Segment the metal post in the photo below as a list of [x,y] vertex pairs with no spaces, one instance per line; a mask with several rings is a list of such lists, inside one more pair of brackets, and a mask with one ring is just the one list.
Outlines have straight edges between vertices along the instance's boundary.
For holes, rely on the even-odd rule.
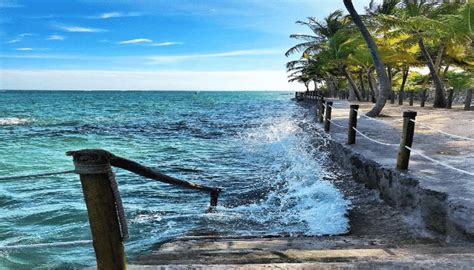
[[324,107],[325,102],[324,99],[322,99],[319,105],[319,115],[318,122],[321,123],[323,122],[325,110],[325,105]]
[[350,109],[348,125],[348,139],[347,143],[350,144],[355,144],[356,140],[356,132],[353,128],[357,128],[357,120],[359,105],[350,105]]
[[109,177],[111,172],[110,159],[110,155],[107,151],[95,149],[88,149],[84,150],[68,152],[67,155],[73,156],[75,170],[80,176],[85,202],[87,207],[90,226],[92,234],[94,250],[96,255],[97,269],[126,269],[126,260],[115,200]]
[[407,146],[411,148],[412,146],[414,134],[415,124],[412,120],[415,120],[417,112],[413,111],[407,111],[403,113],[404,122],[403,123],[402,135],[397,158],[397,163],[396,168],[399,169],[404,170],[408,169],[408,167],[410,156],[410,150],[405,147]]
[[332,108],[333,102],[329,101],[327,102],[326,103],[326,108],[325,117],[324,130],[327,132],[331,131],[330,130],[330,124]]

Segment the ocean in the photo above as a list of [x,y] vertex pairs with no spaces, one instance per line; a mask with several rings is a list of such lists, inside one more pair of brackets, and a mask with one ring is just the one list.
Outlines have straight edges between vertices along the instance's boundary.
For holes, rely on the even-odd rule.
[[[216,213],[208,213],[209,197],[206,193],[179,188],[141,177],[119,169],[115,170],[130,232],[130,238],[125,244],[128,261],[150,251],[153,245],[182,235],[199,234],[240,235],[320,235],[345,233],[348,229],[347,212],[350,204],[328,179],[334,177],[334,173],[327,165],[326,153],[311,144],[311,134],[301,125],[311,125],[311,119],[306,110],[291,100],[293,92],[223,92],[127,91],[1,91],[0,96],[0,177],[73,169],[72,159],[65,155],[65,151],[89,148],[103,148],[115,154],[155,168],[169,175],[189,181],[223,188]],[[7,246],[86,240],[91,240],[86,208],[78,175],[68,174],[32,179],[0,181],[0,269],[58,268],[63,269],[75,269],[96,264],[91,244],[63,247],[4,249]]]

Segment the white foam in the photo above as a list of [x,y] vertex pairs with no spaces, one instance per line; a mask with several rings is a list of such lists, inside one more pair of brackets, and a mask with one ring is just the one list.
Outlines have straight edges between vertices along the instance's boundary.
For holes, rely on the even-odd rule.
[[303,233],[309,235],[338,234],[347,232],[349,226],[347,215],[350,202],[329,182],[322,179],[334,176],[322,166],[322,161],[326,158],[324,154],[311,145],[310,136],[298,126],[294,116],[287,115],[283,117],[270,119],[260,127],[246,134],[241,134],[240,138],[244,141],[250,154],[268,156],[268,172],[275,177],[267,183],[261,183],[275,188],[263,199],[255,203],[243,205],[233,208],[223,208],[224,216],[214,217],[218,219],[227,218],[238,220],[243,218],[251,221],[269,225],[268,232]]
[[31,119],[23,118],[12,117],[10,118],[0,118],[0,126],[5,125],[19,125],[28,123],[33,121]]

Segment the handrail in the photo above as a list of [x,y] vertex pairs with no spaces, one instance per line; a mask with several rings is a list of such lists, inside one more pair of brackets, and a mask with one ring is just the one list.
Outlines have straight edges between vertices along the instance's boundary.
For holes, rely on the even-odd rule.
[[140,164],[136,162],[113,154],[105,150],[101,149],[84,149],[86,150],[74,151],[68,151],[65,155],[72,156],[78,153],[86,151],[91,152],[101,152],[102,155],[107,156],[111,166],[116,167],[132,172],[141,176],[159,181],[165,183],[185,188],[198,190],[202,191],[209,192],[211,197],[211,206],[216,206],[219,194],[222,190],[222,188],[216,187],[211,187],[204,185],[197,184],[176,178],[162,173],[155,169]]

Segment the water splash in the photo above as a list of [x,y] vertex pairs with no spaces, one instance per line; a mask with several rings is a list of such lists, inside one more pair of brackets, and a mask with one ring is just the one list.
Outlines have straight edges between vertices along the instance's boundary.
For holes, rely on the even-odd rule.
[[0,126],[13,125],[20,125],[29,123],[33,122],[31,119],[25,118],[9,117],[11,118],[0,118]]
[[299,119],[288,114],[282,117],[265,119],[261,126],[239,135],[243,141],[248,156],[265,165],[266,177],[258,179],[255,188],[261,192],[250,192],[249,197],[254,196],[260,199],[238,206],[221,208],[222,213],[215,215],[214,219],[228,223],[235,222],[234,230],[239,233],[246,234],[250,232],[273,234],[333,235],[347,232],[348,228],[347,210],[350,204],[336,188],[329,182],[324,180],[335,176],[321,165],[327,156],[311,145],[311,136],[296,124]]

